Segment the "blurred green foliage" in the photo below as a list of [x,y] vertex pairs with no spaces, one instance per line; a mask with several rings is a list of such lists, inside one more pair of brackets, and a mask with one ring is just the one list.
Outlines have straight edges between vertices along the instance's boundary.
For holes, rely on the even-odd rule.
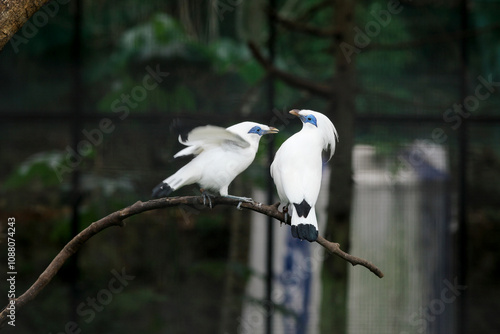
[[[116,126],[78,167],[81,177],[80,229],[116,210],[140,200],[149,200],[151,188],[180,166],[169,160],[179,146],[167,123],[178,114],[225,126],[239,119],[268,119],[269,111],[265,101],[265,73],[249,52],[245,38],[254,38],[264,48],[267,28],[257,4],[246,2],[221,16],[206,10],[207,2],[188,1],[189,15],[178,1],[139,2],[131,0],[115,2],[84,1],[83,32],[83,111],[93,115],[81,128],[95,129],[100,121],[94,115],[112,118]],[[124,268],[136,277],[90,324],[76,318],[84,332],[217,333],[226,274],[231,271],[242,281],[253,275],[263,278],[262,273],[254,273],[243,263],[228,263],[229,233],[229,215],[222,209],[199,212],[180,208],[149,213],[129,219],[125,228],[105,231],[91,240],[79,253],[80,280],[77,304],[95,295],[109,283],[111,270]],[[456,132],[441,120],[444,112],[459,100],[460,45],[458,11],[454,4],[440,3],[420,5],[404,4],[402,12],[392,17],[355,59],[357,85],[356,112],[361,115],[406,115],[439,117],[439,124],[410,124],[403,126],[372,122],[357,124],[356,143],[375,145],[380,156],[396,156],[401,147],[417,138],[429,139],[434,127],[441,126],[450,138],[445,144],[449,148],[453,174],[456,170]],[[63,163],[70,130],[58,123],[46,131],[42,122],[27,119],[13,128],[6,123],[0,124],[1,133],[12,141],[2,140],[1,193],[0,209],[18,220],[19,291],[25,290],[71,237],[71,175],[67,173],[61,183],[54,172],[54,166]],[[71,3],[65,6],[26,44],[20,45],[18,54],[8,44],[0,54],[0,113],[63,114],[73,111],[71,38],[73,31],[73,8]],[[496,201],[500,184],[498,179],[499,135],[498,126],[479,127],[474,133],[475,149],[470,159],[472,254],[484,260],[474,263],[474,281],[489,287],[478,292],[479,297],[499,290],[494,280],[500,255],[496,245],[499,217]],[[317,38],[278,26],[276,67],[317,82],[330,82],[335,70],[332,48],[338,47],[328,38]],[[19,315],[18,332],[61,332],[76,306],[70,302],[69,272],[66,266],[51,285]],[[468,37],[470,92],[475,88],[477,75],[500,74],[500,34],[494,29]],[[147,92],[147,97],[130,110],[130,115],[159,115],[164,117],[165,124],[142,123],[131,119],[118,120],[112,104],[142,85],[148,67],[158,66],[170,74],[157,88]],[[313,16],[306,11],[322,1],[279,1],[284,17],[320,27],[330,27],[334,11],[327,5]],[[284,113],[293,108],[325,109],[326,101],[277,81],[275,87],[277,112]],[[495,23],[500,9],[497,2],[473,1],[470,13],[471,28],[481,29]],[[264,186],[267,178],[266,150],[261,148],[255,162],[241,178],[251,185]],[[377,0],[357,3],[355,23],[362,30],[375,19],[371,12],[388,7],[386,1]],[[492,94],[473,115],[498,115],[500,94]],[[282,130],[276,138],[276,147],[301,125],[293,120],[286,124],[279,116],[274,125]],[[330,296],[337,286],[325,281],[324,289]],[[181,190],[178,194],[197,194],[193,187]],[[215,22],[216,33],[209,34],[209,26]]]

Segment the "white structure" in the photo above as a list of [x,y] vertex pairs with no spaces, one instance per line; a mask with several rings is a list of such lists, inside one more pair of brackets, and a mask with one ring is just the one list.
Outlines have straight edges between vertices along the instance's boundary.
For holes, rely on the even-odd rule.
[[[351,229],[351,254],[365,258],[377,265],[386,275],[381,280],[363,267],[349,267],[348,310],[348,334],[375,333],[409,334],[414,333],[452,333],[454,328],[452,323],[453,305],[440,300],[440,293],[450,280],[450,234],[451,225],[446,153],[442,147],[421,142],[416,142],[392,159],[377,157],[375,147],[359,145],[354,149],[354,179],[355,183]],[[275,248],[274,260],[273,332],[277,334],[312,334],[319,333],[321,292],[320,272],[323,261],[323,248],[316,243],[302,242],[291,237],[289,225],[275,228],[274,242]],[[261,237],[266,234],[267,217],[259,214],[253,214],[250,257],[249,264],[254,273],[247,286],[247,296],[249,300],[244,306],[238,333],[264,333],[267,314],[259,303],[265,299],[266,238]],[[321,236],[326,224],[326,206],[328,198],[329,171],[325,170],[317,211]],[[254,199],[266,198],[262,192],[255,192]]]
[[377,159],[374,146],[358,146],[354,153],[355,187],[351,228],[351,246],[350,253],[368,259],[379,267],[386,274],[382,280],[377,278],[370,272],[353,266],[349,270],[348,311],[348,333],[354,334],[373,333],[453,333],[453,305],[441,300],[441,292],[446,286],[446,281],[454,281],[449,277],[451,265],[450,248],[451,225],[446,153],[442,147],[418,141],[391,159]]

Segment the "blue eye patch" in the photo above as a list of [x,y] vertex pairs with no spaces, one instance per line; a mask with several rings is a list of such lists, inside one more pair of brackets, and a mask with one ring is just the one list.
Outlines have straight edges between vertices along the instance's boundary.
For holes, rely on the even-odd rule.
[[310,123],[315,126],[317,127],[317,120],[315,116],[311,114],[310,115],[302,116],[301,114],[300,118],[303,123]]
[[264,132],[259,126],[255,126],[247,133],[254,133],[260,135],[258,136],[262,136],[264,133]]

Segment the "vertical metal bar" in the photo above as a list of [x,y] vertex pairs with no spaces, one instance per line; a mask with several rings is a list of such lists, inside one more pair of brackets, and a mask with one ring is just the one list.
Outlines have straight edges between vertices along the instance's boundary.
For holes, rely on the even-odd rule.
[[[467,175],[466,171],[467,165],[468,140],[467,136],[468,130],[468,121],[464,118],[458,134],[459,159],[458,164],[458,190],[459,194],[458,205],[458,228],[457,241],[458,245],[457,256],[457,276],[459,284],[463,285],[467,285],[467,256],[468,252],[467,229]],[[461,30],[464,34],[460,40],[460,98],[462,101],[466,98],[468,90],[468,43],[465,33],[469,28],[468,11],[468,0],[460,0],[460,18]],[[467,333],[466,291],[464,291],[459,300],[457,316],[457,333],[462,334]]]
[[[82,0],[75,0],[74,5],[74,21],[71,51],[72,96],[71,109],[72,114],[71,121],[71,127],[72,147],[77,152],[80,139],[82,120],[82,75],[81,71],[82,63]],[[71,180],[72,191],[71,198],[72,213],[71,224],[71,238],[79,233],[80,217],[79,213],[80,209],[81,197],[80,180],[81,176],[79,168],[77,167],[72,171]],[[78,258],[78,252],[70,258],[68,265],[70,292],[70,318],[75,321],[77,318],[76,309],[78,304],[79,296],[78,281],[79,277]]]
[[[273,257],[274,253],[274,245],[273,241],[274,233],[274,223],[272,217],[268,217],[267,242],[267,263],[266,288],[266,315],[266,334],[272,334],[273,330],[273,314],[274,310],[272,298],[274,271],[273,269],[274,265]],[[268,25],[269,33],[267,46],[269,54],[269,61],[274,64],[275,53],[276,29],[272,15],[272,11],[276,10],[276,0],[269,0],[269,4]],[[272,112],[275,104],[274,76],[270,75],[267,83],[268,95],[268,106],[271,117],[273,116]],[[274,195],[274,184],[269,172],[268,174],[267,202],[272,204]],[[275,145],[274,136],[272,136],[268,144],[268,160],[270,166],[274,157],[274,147]]]

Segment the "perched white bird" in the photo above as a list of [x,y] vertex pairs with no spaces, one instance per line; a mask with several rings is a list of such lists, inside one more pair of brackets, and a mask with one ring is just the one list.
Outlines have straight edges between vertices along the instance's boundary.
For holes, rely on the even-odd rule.
[[188,147],[175,154],[174,158],[184,156],[195,155],[193,159],[174,174],[155,187],[152,194],[153,198],[165,197],[183,186],[196,183],[201,187],[203,196],[207,197],[211,206],[210,199],[205,191],[210,190],[218,192],[222,196],[246,200],[247,198],[232,196],[228,195],[228,187],[235,177],[245,170],[253,161],[257,151],[261,135],[277,133],[279,129],[252,122],[242,122],[225,129],[221,127],[209,125],[195,128],[187,134],[187,138],[179,136],[179,142]]
[[316,111],[294,109],[289,113],[299,117],[303,124],[302,130],[293,135],[283,143],[276,153],[275,157],[270,169],[281,202],[291,215],[291,231],[293,237],[307,240],[311,242],[316,240],[318,236],[318,228],[315,210],[315,205],[319,194],[322,176],[322,151],[330,148],[330,155],[328,160],[333,156],[338,136],[335,128],[331,121],[324,115]]

